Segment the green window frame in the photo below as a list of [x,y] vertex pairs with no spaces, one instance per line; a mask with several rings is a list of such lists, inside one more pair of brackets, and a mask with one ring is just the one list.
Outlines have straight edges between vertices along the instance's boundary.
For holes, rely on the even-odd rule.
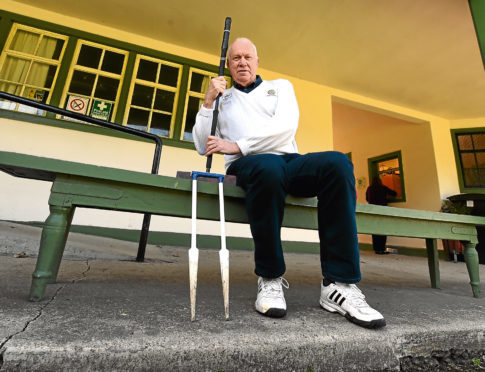
[[479,128],[472,128],[455,130],[451,130],[452,141],[453,145],[458,175],[460,190],[462,192],[485,193],[485,127]]
[[[383,182],[383,184],[389,187],[398,193],[396,197],[388,199],[390,203],[405,202],[406,200],[404,176],[401,150],[370,158],[368,160],[369,183],[370,185],[374,177],[379,176]],[[386,176],[391,176],[389,180],[386,182]]]
[[[145,85],[153,88],[156,96],[157,89],[163,90],[173,104],[172,108],[166,102],[160,111],[155,101],[152,106],[144,108],[150,111],[151,118],[147,122],[145,129],[161,136],[165,145],[194,149],[194,145],[189,134],[195,121],[194,104],[190,102],[190,97],[196,97],[198,101],[197,110],[202,103],[205,90],[195,91],[191,87],[194,74],[199,73],[207,80],[217,75],[218,66],[178,56],[98,35],[9,12],[0,9],[0,58],[5,58],[9,41],[8,37],[17,23],[25,27],[35,28],[46,34],[56,34],[62,36],[64,41],[62,55],[57,66],[56,75],[45,102],[54,106],[66,108],[70,100],[77,99],[76,104],[86,105],[85,114],[95,116],[102,112],[98,110],[94,113],[93,104],[111,104],[108,117],[98,117],[122,125],[129,125],[130,108],[137,105],[133,103],[134,88],[137,83],[137,72],[140,59],[150,59],[167,66],[178,66],[178,79],[176,88],[169,84],[154,82]],[[0,116],[12,118],[36,123],[64,127],[107,135],[118,136],[117,132],[102,130],[98,127],[66,118],[50,113],[35,117],[0,108]],[[78,63],[80,51],[86,45],[102,51],[97,65],[89,66]],[[114,73],[103,68],[103,59],[106,54],[112,52],[124,55],[122,72]],[[114,79],[119,82],[114,96],[108,98],[98,97],[96,84],[101,79]],[[90,84],[83,84],[93,89],[81,92],[75,90],[71,85],[78,75],[90,76]],[[166,115],[165,119],[157,124],[152,118],[158,115]],[[225,70],[226,79],[230,82],[229,73]],[[168,129],[168,119],[170,115],[170,129]]]
[[[74,55],[65,85],[61,101],[63,108],[71,111],[75,111],[104,120],[113,121],[116,114],[120,97],[121,87],[126,67],[128,56],[128,51],[115,48],[105,45],[84,40],[79,40]],[[103,117],[103,110],[99,110],[98,107],[110,109],[106,116]]]
[[[49,103],[58,75],[60,65],[66,48],[68,37],[64,35],[16,23],[13,23],[0,58],[0,90],[44,103]],[[0,108],[15,111],[39,115],[43,115],[44,111],[17,103],[0,100]]]
[[151,132],[160,136],[172,138],[174,133],[177,105],[181,82],[183,66],[178,64],[163,60],[142,55],[137,55],[128,98],[128,104],[126,105],[123,124],[137,129]]

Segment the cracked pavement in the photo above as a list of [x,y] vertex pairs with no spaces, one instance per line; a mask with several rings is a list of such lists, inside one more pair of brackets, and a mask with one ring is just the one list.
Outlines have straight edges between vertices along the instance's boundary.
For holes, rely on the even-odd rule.
[[[69,282],[54,284],[47,289],[43,302],[27,302],[21,306],[24,311],[12,317],[8,315],[13,305],[14,306],[19,304],[18,299],[7,296],[1,300],[0,318],[4,319],[7,318],[10,320],[6,326],[0,333],[0,354],[3,360],[4,351],[9,341],[27,330],[29,326],[42,316],[44,311],[51,303],[55,301],[59,293],[67,286],[75,283],[86,278],[86,275],[90,268],[88,259],[84,262],[86,267],[81,276],[73,279]],[[29,289],[22,285],[17,288],[16,284],[20,284],[14,279],[20,270],[34,268],[35,264],[31,259],[25,260],[31,262],[22,262],[23,258],[18,259],[2,258],[8,261],[6,266],[2,265],[1,276],[6,282],[7,287],[24,292]]]
[[[442,290],[429,289],[427,259],[395,255],[376,256],[364,251],[360,261],[364,278],[360,286],[370,303],[385,315],[388,326],[381,330],[367,330],[350,323],[341,316],[324,312],[318,305],[320,275],[317,254],[285,254],[288,269],[285,277],[291,284],[286,293],[288,316],[280,320],[262,317],[253,310],[256,288],[256,278],[253,273],[252,252],[230,251],[230,321],[224,321],[218,251],[200,251],[200,258],[196,322],[190,322],[187,253],[187,248],[148,246],[146,263],[134,263],[137,244],[77,234],[70,234],[56,284],[48,285],[44,301],[36,303],[28,302],[28,295],[41,229],[4,222],[0,222],[0,371],[71,370],[297,370],[306,371],[309,365],[314,370],[400,370],[400,359],[408,356],[425,357],[439,350],[464,349],[472,351],[485,349],[485,298],[472,298],[465,265],[440,261]],[[26,253],[26,258],[13,258],[13,254]],[[482,287],[485,267],[481,265]]]

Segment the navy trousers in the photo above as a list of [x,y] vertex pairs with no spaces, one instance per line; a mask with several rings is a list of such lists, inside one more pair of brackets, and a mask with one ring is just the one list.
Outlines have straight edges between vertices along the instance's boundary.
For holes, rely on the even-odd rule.
[[330,151],[301,155],[296,153],[283,155],[266,154],[248,155],[233,162],[227,170],[227,174],[236,175],[238,185],[246,191],[246,208],[255,245],[255,274],[267,278],[276,278],[283,275],[286,269],[281,242],[281,227],[284,214],[285,200],[287,194],[300,197],[318,197],[318,218],[321,268],[323,276],[331,280],[344,283],[358,283],[361,278],[355,214],[356,197],[353,167],[347,156],[339,152]]

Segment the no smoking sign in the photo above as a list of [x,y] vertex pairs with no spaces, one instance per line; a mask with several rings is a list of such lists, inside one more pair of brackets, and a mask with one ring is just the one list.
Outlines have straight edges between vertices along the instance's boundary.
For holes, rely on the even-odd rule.
[[66,108],[69,112],[70,111],[85,115],[86,114],[89,101],[89,98],[87,98],[76,96],[70,95],[67,103]]

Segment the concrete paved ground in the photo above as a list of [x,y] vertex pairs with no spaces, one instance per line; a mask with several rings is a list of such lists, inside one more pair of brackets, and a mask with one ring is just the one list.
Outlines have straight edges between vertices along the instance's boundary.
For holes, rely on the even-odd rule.
[[[286,292],[288,315],[282,319],[272,319],[261,316],[253,310],[256,288],[251,252],[230,251],[230,321],[224,319],[217,250],[200,252],[197,322],[190,322],[187,248],[148,246],[146,263],[133,262],[138,244],[78,234],[70,234],[57,283],[49,286],[44,301],[35,304],[27,300],[41,229],[7,222],[0,222],[0,363],[2,371],[106,370],[213,371],[366,371],[401,370],[408,356],[440,364],[440,355],[461,350],[465,352],[464,366],[473,370],[485,364],[479,355],[485,355],[485,295],[473,299],[465,264],[440,261],[442,290],[429,288],[427,259],[395,255],[379,256],[363,251],[361,257],[363,280],[360,285],[370,303],[385,315],[388,326],[380,330],[367,330],[350,323],[341,316],[326,312],[319,307],[319,256],[312,254],[287,254],[287,278],[291,287]],[[485,266],[481,264],[480,275],[484,286]],[[13,257],[24,251],[27,257]]]

